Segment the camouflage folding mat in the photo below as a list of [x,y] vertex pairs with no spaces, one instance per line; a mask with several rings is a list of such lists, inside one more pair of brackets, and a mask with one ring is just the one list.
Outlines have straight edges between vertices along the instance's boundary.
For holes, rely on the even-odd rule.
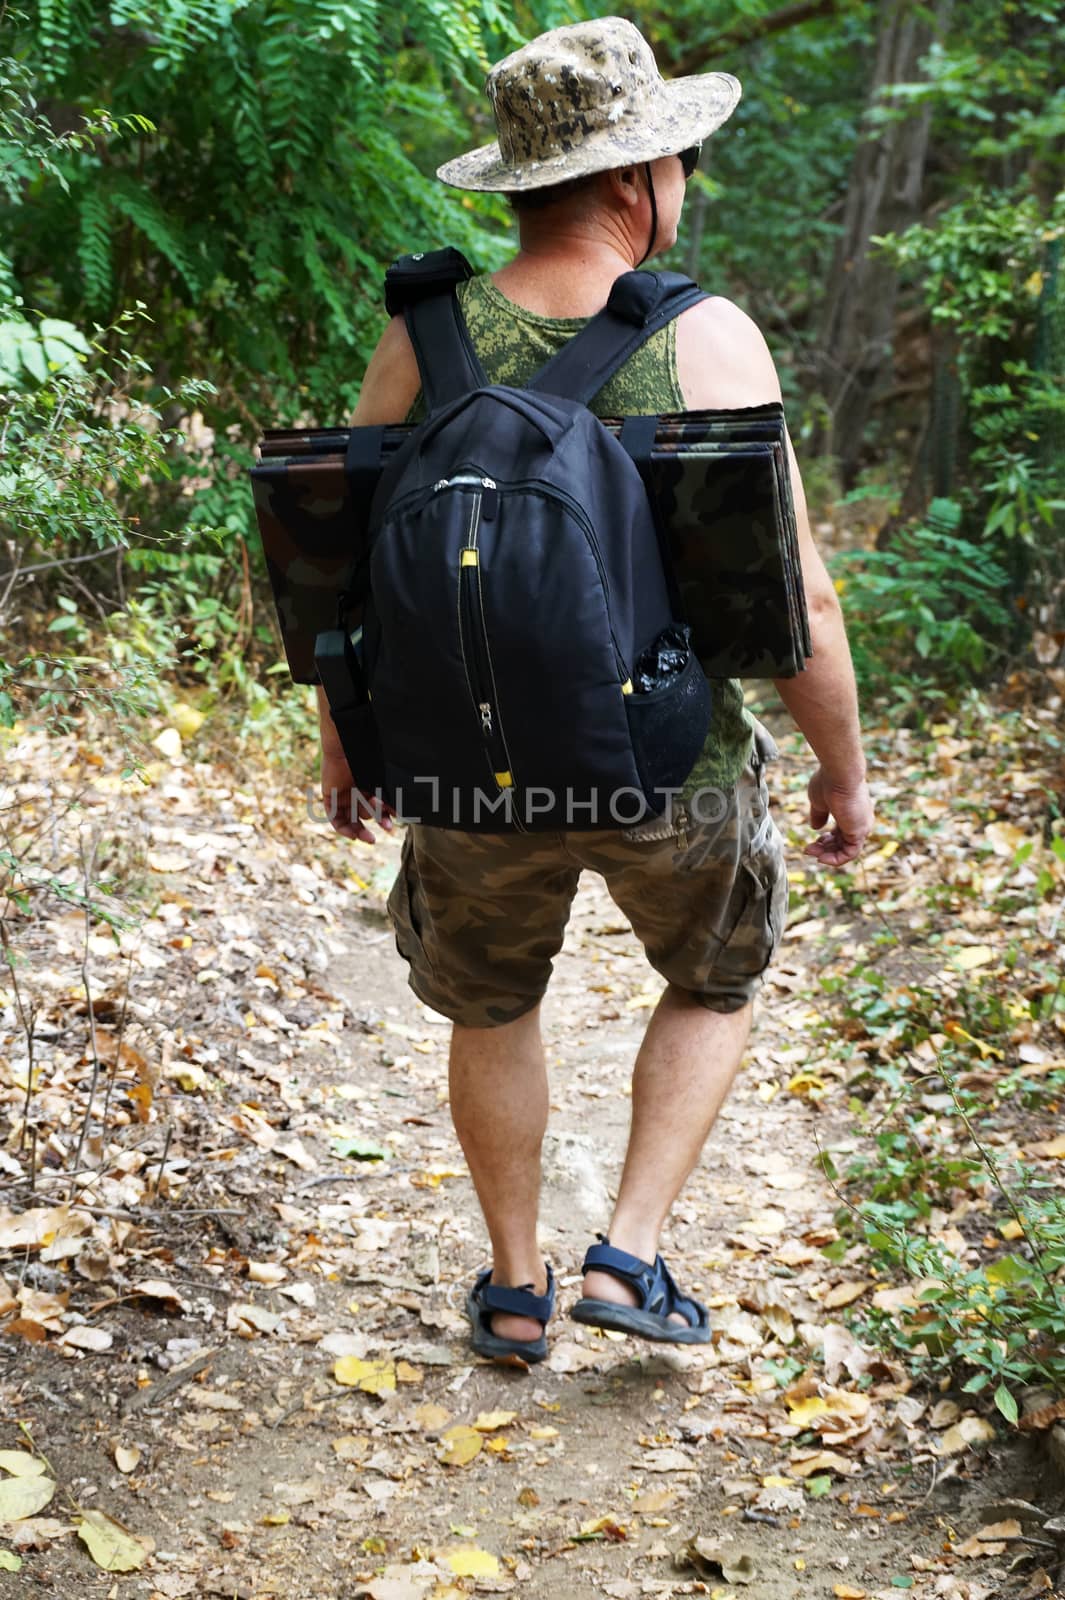
[[[794,676],[812,653],[787,459],[783,409],[776,403],[745,410],[661,414],[651,460],[652,485],[697,654],[709,676],[758,678]],[[357,488],[344,467],[352,428],[269,430],[262,440],[259,463],[250,470],[256,514],[291,675],[300,684],[317,682],[313,653],[318,632],[337,626],[340,595],[350,596],[345,615],[350,624],[358,625],[358,580],[367,563],[366,522],[370,498],[364,480]],[[376,431],[384,461],[413,430],[405,424]],[[607,418],[605,425],[617,433],[621,423]]]

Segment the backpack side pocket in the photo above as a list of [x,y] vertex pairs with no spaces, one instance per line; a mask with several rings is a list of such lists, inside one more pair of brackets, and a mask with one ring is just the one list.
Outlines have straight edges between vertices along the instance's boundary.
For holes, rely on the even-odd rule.
[[679,790],[691,771],[704,743],[711,722],[712,704],[711,687],[693,651],[682,671],[660,687],[647,693],[632,693],[625,696],[625,706],[636,764],[646,796],[653,812],[660,815],[665,805],[665,790]]

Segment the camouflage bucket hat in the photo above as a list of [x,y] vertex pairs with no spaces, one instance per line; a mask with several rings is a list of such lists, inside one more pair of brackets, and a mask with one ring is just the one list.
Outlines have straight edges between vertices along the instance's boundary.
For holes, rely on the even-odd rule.
[[634,25],[621,17],[608,17],[547,31],[494,65],[485,85],[494,110],[499,140],[441,165],[436,176],[456,188],[486,191],[519,191],[539,188],[631,163],[649,161],[696,146],[728,119],[740,99],[741,85],[730,73],[714,72],[664,81],[649,45]]

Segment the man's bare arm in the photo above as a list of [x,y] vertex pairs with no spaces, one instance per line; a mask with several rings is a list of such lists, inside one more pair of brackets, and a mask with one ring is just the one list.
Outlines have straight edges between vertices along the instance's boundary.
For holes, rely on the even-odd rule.
[[[838,596],[812,538],[806,501],[797,460],[789,437],[788,455],[800,554],[813,649],[805,671],[795,677],[774,680],[776,689],[820,762],[809,786],[811,826],[825,831],[806,851],[827,865],[840,865],[857,856],[872,826],[872,810],[866,785],[855,679]],[[736,305],[715,297],[685,313],[678,324],[678,371],[689,408],[718,408],[752,406],[782,399],[779,380],[770,352],[757,326]],[[825,830],[831,816],[835,826]]]
[[[402,317],[390,321],[367,367],[356,408],[350,420],[353,426],[385,425],[403,423],[421,385],[417,365]],[[340,834],[372,843],[375,837],[366,822],[377,819],[385,829],[392,827],[387,816],[375,817],[368,807],[352,800],[357,781],[347,761],[330,714],[324,691],[319,685],[317,693],[322,754],[321,785],[323,800],[334,829]]]

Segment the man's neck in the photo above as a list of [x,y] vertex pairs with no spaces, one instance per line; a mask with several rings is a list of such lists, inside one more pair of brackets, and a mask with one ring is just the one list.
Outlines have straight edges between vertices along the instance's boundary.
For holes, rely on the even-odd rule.
[[583,230],[553,229],[549,237],[523,227],[520,250],[492,279],[501,292],[526,309],[548,316],[590,316],[603,306],[615,279],[635,266],[631,243],[622,236],[606,236]]

